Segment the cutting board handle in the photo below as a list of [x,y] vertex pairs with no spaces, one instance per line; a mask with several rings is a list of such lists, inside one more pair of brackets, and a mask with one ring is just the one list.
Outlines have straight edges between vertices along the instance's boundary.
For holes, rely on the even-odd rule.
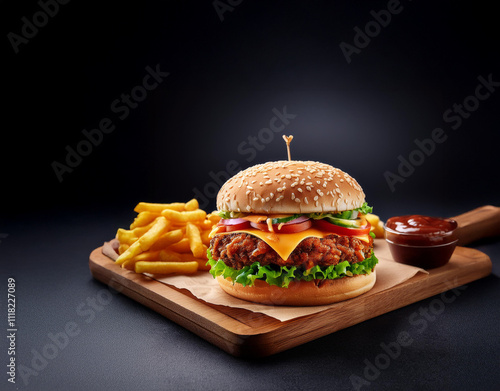
[[500,208],[490,205],[486,205],[452,218],[458,222],[458,228],[456,233],[459,240],[458,245],[463,246],[482,238],[500,236]]

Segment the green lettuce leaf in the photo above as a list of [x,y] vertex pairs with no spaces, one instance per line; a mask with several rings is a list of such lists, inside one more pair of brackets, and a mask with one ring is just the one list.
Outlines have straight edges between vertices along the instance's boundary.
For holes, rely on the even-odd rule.
[[226,265],[222,260],[214,260],[209,249],[207,252],[209,261],[207,262],[211,267],[210,272],[214,278],[218,276],[222,276],[245,286],[253,286],[256,279],[264,280],[270,285],[275,285],[281,287],[288,287],[289,283],[294,280],[299,280],[310,281],[314,279],[333,279],[362,274],[370,274],[378,261],[373,252],[370,257],[358,263],[351,264],[347,261],[343,261],[336,265],[331,265],[327,267],[321,267],[317,265],[308,270],[295,266],[284,266],[268,265],[262,266],[257,262],[238,270]]
[[362,206],[359,208],[353,209],[361,213],[365,214],[372,213],[373,209],[371,206],[368,206],[367,202],[364,202]]
[[225,219],[238,218],[244,215],[244,214],[240,212],[230,211],[218,211],[214,213],[218,215],[223,219]]

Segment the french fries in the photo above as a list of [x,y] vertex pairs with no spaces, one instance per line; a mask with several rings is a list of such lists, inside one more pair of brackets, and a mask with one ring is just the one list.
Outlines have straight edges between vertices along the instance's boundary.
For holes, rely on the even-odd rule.
[[176,202],[167,204],[139,202],[134,209],[138,214],[128,229],[118,228],[116,238],[119,242],[118,257],[115,263],[124,268],[140,273],[169,274],[173,273],[184,274],[190,274],[200,270],[209,270],[210,266],[206,266],[208,258],[206,253],[209,243],[208,236],[214,224],[219,223],[220,217],[214,214],[208,214],[200,209],[197,199],[193,199],[185,203]]
[[371,231],[374,232],[375,236],[378,238],[384,238],[384,225],[383,221],[381,221],[378,215],[372,214],[370,213],[365,215],[365,217],[371,225]]

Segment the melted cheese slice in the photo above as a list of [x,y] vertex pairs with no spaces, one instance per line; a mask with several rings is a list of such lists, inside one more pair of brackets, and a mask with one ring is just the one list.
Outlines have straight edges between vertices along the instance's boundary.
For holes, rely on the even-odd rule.
[[[274,249],[282,259],[286,260],[303,239],[310,237],[315,237],[322,238],[333,233],[322,231],[312,228],[296,233],[278,234],[270,232],[266,232],[252,228],[249,229],[226,232],[221,232],[216,234],[247,233],[257,237],[267,243],[270,247]],[[351,236],[365,242],[369,243],[370,239],[368,234],[363,235]]]

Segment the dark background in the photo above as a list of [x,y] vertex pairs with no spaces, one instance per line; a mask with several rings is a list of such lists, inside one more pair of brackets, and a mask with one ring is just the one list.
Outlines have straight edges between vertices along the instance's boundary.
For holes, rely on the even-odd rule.
[[[232,160],[241,168],[272,160],[287,159],[282,134],[293,134],[292,159],[324,161],[348,172],[361,183],[369,203],[383,219],[403,212],[453,216],[486,204],[498,205],[499,90],[489,95],[455,130],[442,114],[474,93],[480,76],[500,81],[498,46],[499,31],[498,14],[489,2],[400,1],[401,11],[348,63],[339,46],[342,41],[352,45],[356,32],[374,19],[370,12],[387,9],[387,2],[244,1],[219,16],[212,1],[83,2],[74,0],[60,7],[15,54],[7,34],[20,34],[26,17],[30,22],[41,7],[36,1],[1,1],[0,9],[2,40],[2,105],[0,251],[3,285],[8,275],[18,279],[20,332],[19,355],[28,363],[33,350],[43,348],[49,332],[56,332],[73,317],[78,304],[105,287],[91,279],[86,262],[90,251],[131,221],[137,201],[166,202],[187,201],[197,194],[206,211],[215,208],[214,195]],[[280,384],[273,373],[289,388],[300,387],[302,375],[311,386],[321,387],[327,382],[349,388],[348,375],[363,370],[363,359],[376,356],[380,342],[393,340],[410,315],[426,302],[419,303],[259,363],[232,359],[192,334],[126,298],[119,295],[92,325],[82,325],[82,335],[28,385],[32,389],[123,387],[161,389],[166,381],[174,389],[223,388],[254,388]],[[499,350],[487,342],[498,337],[498,242],[488,241],[476,245],[492,257],[495,275],[470,285],[461,306],[450,307],[408,354],[382,374],[371,388],[396,386],[408,378],[430,388],[478,384],[470,379],[479,372],[483,388],[498,385]],[[103,118],[110,118],[116,127],[59,182],[51,164],[55,161],[66,164],[67,146],[75,148],[85,137],[81,131],[95,129]],[[415,140],[428,139],[435,128],[442,128],[448,138],[392,191],[383,175],[388,171],[398,175],[399,155],[407,159],[416,148]],[[170,74],[121,120],[111,103],[142,83],[148,66]],[[259,139],[259,133],[282,108],[295,116],[288,125],[253,155],[248,150],[249,137]],[[322,372],[317,377],[309,374],[325,362],[336,380]],[[477,335],[475,344],[457,342]],[[484,296],[490,301],[477,306]],[[416,370],[411,362],[421,362]]]
[[[7,64],[4,115],[5,180],[8,186],[1,196],[16,204],[24,194],[32,197],[31,209],[97,206],[133,206],[136,201],[178,201],[191,199],[195,187],[211,201],[206,209],[214,208],[213,191],[203,190],[213,180],[209,173],[225,171],[228,160],[236,160],[241,168],[270,160],[287,159],[282,134],[293,134],[292,158],[318,160],[340,167],[358,179],[375,210],[384,216],[382,205],[396,205],[405,199],[415,201],[415,212],[430,204],[443,207],[443,214],[456,212],[449,207],[458,201],[474,204],[494,203],[498,198],[492,187],[484,185],[498,166],[498,91],[490,95],[456,130],[443,120],[443,113],[474,93],[480,75],[498,80],[498,17],[486,3],[476,3],[401,1],[400,11],[348,64],[339,46],[342,41],[353,45],[356,26],[362,29],[374,18],[369,12],[387,9],[387,1],[352,4],[348,2],[244,2],[222,14],[222,22],[211,1],[146,2],[114,5],[76,1],[60,6],[58,11],[16,55],[6,36],[10,32],[21,33],[23,15],[29,19],[41,8],[36,2],[4,2],[2,11],[3,47]],[[444,130],[448,138],[392,193],[383,175],[387,171],[397,174],[399,154],[406,158],[416,147],[414,140],[428,138],[437,126]],[[55,161],[65,164],[67,145],[75,149],[84,137],[81,131],[94,129],[106,117],[114,121],[115,127],[60,183],[51,165]],[[156,67],[170,75],[122,120],[111,109],[111,103],[142,83],[146,67]],[[284,108],[297,116],[255,155],[239,153],[238,146],[268,126],[274,110]]]

